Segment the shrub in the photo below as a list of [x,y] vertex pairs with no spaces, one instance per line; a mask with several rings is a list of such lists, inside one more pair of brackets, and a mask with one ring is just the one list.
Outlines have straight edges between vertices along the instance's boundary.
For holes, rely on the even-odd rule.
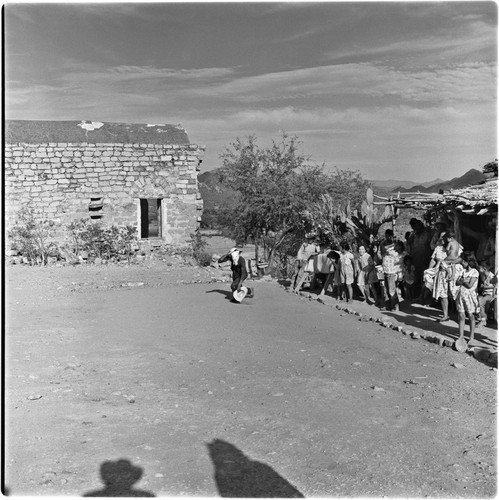
[[127,259],[128,263],[130,263],[132,255],[135,253],[135,248],[137,244],[137,230],[135,227],[128,225],[118,227],[117,241],[115,239],[115,247],[119,254],[123,254]]
[[19,253],[24,257],[26,257],[30,265],[46,265],[48,261],[48,256],[58,256],[57,244],[49,239],[53,237],[54,227],[55,223],[51,220],[37,218],[30,206],[25,206],[18,212],[16,221],[13,227],[7,232],[12,244]]
[[207,242],[203,240],[200,232],[199,231],[191,235],[192,241],[192,254],[197,264],[203,267],[206,267],[210,265],[212,257],[211,253],[206,250]]
[[86,219],[81,219],[68,224],[66,228],[70,235],[74,246],[73,251],[77,256],[86,251],[89,257],[96,257],[108,260],[125,256],[129,264],[135,250],[137,239],[137,232],[135,227],[129,225],[121,226],[105,226],[100,222],[96,222]]

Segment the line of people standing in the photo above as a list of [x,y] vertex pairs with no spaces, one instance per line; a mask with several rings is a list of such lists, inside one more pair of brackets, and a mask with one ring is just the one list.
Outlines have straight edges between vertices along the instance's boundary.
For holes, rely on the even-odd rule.
[[298,269],[306,269],[308,260],[320,253],[326,254],[330,262],[330,271],[322,279],[320,294],[325,294],[331,288],[333,296],[341,300],[350,301],[354,299],[354,285],[358,299],[388,310],[398,310],[400,300],[419,301],[426,304],[430,301],[439,302],[442,310],[441,322],[449,320],[449,304],[454,305],[458,316],[459,331],[462,338],[466,314],[470,319],[470,335],[472,339],[476,322],[487,321],[488,313],[495,300],[497,277],[495,266],[495,238],[491,244],[494,232],[489,232],[487,241],[480,241],[481,259],[478,263],[475,254],[464,249],[459,243],[453,230],[448,228],[448,222],[438,218],[432,231],[417,219],[410,219],[411,231],[405,234],[405,241],[396,240],[392,229],[387,229],[381,241],[371,238],[370,244],[360,243],[354,250],[346,240],[336,248],[319,248],[319,242],[312,234],[300,251],[302,259],[295,269],[293,288],[297,286]]

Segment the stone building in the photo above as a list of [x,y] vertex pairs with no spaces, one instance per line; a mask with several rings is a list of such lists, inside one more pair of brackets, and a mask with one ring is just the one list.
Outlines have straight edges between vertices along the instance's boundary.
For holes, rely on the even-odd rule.
[[102,222],[107,225],[131,225],[136,227],[140,239],[181,246],[186,244],[191,234],[199,227],[203,204],[198,187],[197,175],[204,151],[204,147],[191,144],[185,131],[181,126],[148,124],[107,123],[82,121],[29,121],[14,120],[5,122],[4,182],[5,222],[7,231],[14,222],[19,209],[29,204],[37,216],[55,221],[58,236],[62,237],[65,226],[73,221],[86,218]]

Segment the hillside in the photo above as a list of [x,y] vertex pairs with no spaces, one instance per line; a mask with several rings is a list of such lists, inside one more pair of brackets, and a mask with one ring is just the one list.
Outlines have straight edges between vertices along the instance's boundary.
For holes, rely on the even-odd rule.
[[373,185],[375,187],[383,190],[390,191],[397,189],[410,190],[417,186],[422,186],[426,188],[438,183],[444,182],[443,179],[438,178],[430,181],[419,183],[413,181],[405,180],[397,180],[393,179],[383,180],[369,180]]
[[217,208],[229,202],[237,199],[237,192],[223,186],[218,179],[218,170],[211,170],[198,175],[198,183],[201,194],[204,201],[205,207],[213,208]]
[[471,185],[476,185],[485,180],[484,174],[480,171],[476,169],[471,169],[463,175],[459,177],[454,178],[449,181],[438,183],[428,188],[429,192],[437,192],[441,189],[445,190],[456,189],[464,187]]
[[452,179],[447,181],[442,181],[432,184],[425,183],[419,184],[406,188],[400,185],[391,190],[392,193],[401,192],[438,192],[441,190],[447,191],[448,190],[461,188],[466,186],[479,184],[485,180],[484,174],[480,171],[476,169],[471,169],[461,176]]
[[204,206],[201,225],[204,227],[212,227],[216,218],[216,213],[224,207],[237,204],[238,192],[222,186],[218,178],[218,170],[216,169],[198,175],[198,185],[203,201]]

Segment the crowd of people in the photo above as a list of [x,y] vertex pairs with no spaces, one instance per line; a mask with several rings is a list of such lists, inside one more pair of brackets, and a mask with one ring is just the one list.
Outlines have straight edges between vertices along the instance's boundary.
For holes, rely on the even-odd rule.
[[297,254],[291,285],[296,293],[301,288],[307,275],[312,280],[311,287],[321,289],[320,294],[330,293],[339,300],[361,300],[385,310],[399,310],[400,303],[418,301],[426,305],[439,304],[443,316],[436,321],[445,322],[450,319],[449,310],[456,310],[459,328],[459,339],[463,339],[466,315],[469,319],[470,340],[474,339],[475,325],[495,319],[497,276],[495,260],[495,228],[493,222],[485,234],[462,228],[463,233],[478,241],[473,250],[463,248],[458,241],[452,225],[442,217],[436,221],[433,228],[428,228],[421,220],[413,218],[410,222],[411,230],[404,235],[404,240],[396,239],[392,229],[386,229],[382,239],[370,237],[369,244],[363,241],[352,245],[345,241],[333,248],[322,243],[316,234],[308,233]]

